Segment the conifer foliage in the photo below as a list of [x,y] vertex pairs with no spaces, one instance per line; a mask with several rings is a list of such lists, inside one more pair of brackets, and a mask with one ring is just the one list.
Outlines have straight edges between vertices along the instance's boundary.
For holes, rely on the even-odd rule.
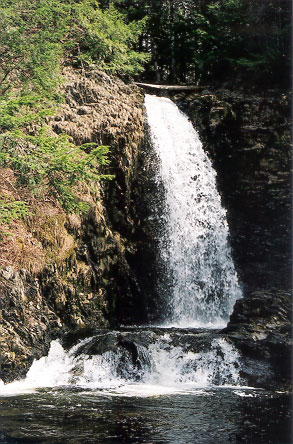
[[218,85],[225,83],[229,85],[260,88],[287,87],[290,72],[291,22],[291,0],[101,0],[101,5],[107,8],[110,3],[124,13],[129,21],[148,17],[147,25],[140,40],[140,49],[152,55],[145,71],[145,80],[153,81],[195,83]]
[[[50,195],[55,198],[67,212],[86,210],[86,204],[78,199],[75,190],[76,185],[83,182],[90,184],[110,176],[101,174],[101,166],[108,163],[107,155],[108,147],[99,147],[94,144],[77,147],[64,135],[53,135],[48,131],[47,118],[55,113],[63,99],[62,94],[62,66],[69,65],[85,69],[95,67],[121,75],[138,74],[148,56],[133,50],[144,25],[144,20],[126,24],[124,16],[111,5],[102,11],[97,0],[2,0],[0,7],[0,165],[4,168],[12,168],[17,179],[17,185],[25,185],[32,193]],[[27,202],[10,202],[8,196],[0,196],[0,223],[7,223],[30,214]]]

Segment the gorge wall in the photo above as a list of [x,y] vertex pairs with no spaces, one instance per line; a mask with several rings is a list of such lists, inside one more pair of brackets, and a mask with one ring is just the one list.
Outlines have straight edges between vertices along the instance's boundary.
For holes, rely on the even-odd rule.
[[210,155],[218,176],[218,185],[227,213],[234,261],[243,287],[244,299],[237,301],[226,331],[233,340],[250,360],[248,364],[249,372],[260,373],[260,362],[270,363],[280,380],[290,378],[291,296],[291,185],[290,100],[289,94],[271,91],[265,95],[248,94],[220,89],[210,89],[197,93],[173,94],[173,98],[179,106],[191,119],[198,130],[205,149]]
[[[54,132],[68,134],[76,144],[91,142],[110,146],[110,167],[106,172],[115,176],[113,180],[102,182],[95,195],[84,186],[80,192],[91,208],[83,217],[76,214],[67,215],[55,202],[44,201],[40,196],[34,198],[36,215],[33,221],[28,220],[13,227],[15,234],[4,239],[2,246],[0,281],[0,320],[0,378],[9,381],[24,374],[34,359],[46,354],[51,340],[66,331],[82,327],[87,328],[109,326],[119,318],[119,309],[128,299],[131,310],[131,295],[139,290],[135,275],[128,264],[127,255],[136,249],[133,235],[137,220],[132,200],[133,184],[137,176],[137,163],[139,146],[143,139],[144,125],[142,106],[143,96],[133,84],[127,85],[120,80],[97,71],[84,73],[68,70],[66,74],[65,101],[57,115],[50,123]],[[13,172],[9,171],[10,183],[14,181]]]

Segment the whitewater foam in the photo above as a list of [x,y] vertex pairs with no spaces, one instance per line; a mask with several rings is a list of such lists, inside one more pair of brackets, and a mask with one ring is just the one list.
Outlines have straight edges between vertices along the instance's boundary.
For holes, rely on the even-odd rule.
[[166,333],[160,340],[150,344],[148,348],[140,347],[140,352],[144,359],[138,368],[130,358],[127,362],[119,350],[106,352],[100,355],[90,356],[79,352],[89,339],[82,341],[67,352],[58,341],[53,341],[48,356],[35,360],[24,380],[5,385],[0,385],[0,395],[12,395],[42,388],[71,387],[88,390],[98,390],[104,393],[122,395],[151,396],[172,393],[189,393],[195,390],[216,386],[239,385],[241,381],[239,374],[239,356],[234,347],[222,338],[214,339],[209,350],[198,353],[186,350],[179,346],[172,346],[170,336]]

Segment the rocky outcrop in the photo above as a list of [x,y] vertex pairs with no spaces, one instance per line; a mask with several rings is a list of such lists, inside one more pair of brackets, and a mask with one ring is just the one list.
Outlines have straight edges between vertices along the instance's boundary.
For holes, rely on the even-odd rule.
[[246,294],[260,288],[290,288],[291,274],[290,260],[291,256],[291,203],[290,166],[291,162],[290,151],[290,108],[288,95],[276,94],[268,97],[250,96],[225,90],[206,91],[199,94],[175,95],[175,101],[190,117],[199,131],[201,139],[213,162],[218,175],[218,185],[227,214],[230,230],[232,247],[237,268]]
[[[29,234],[28,239],[33,240],[43,254],[33,259],[41,264],[34,273],[17,262],[9,266],[9,255],[0,275],[0,317],[0,378],[6,382],[24,374],[34,358],[38,358],[48,351],[50,340],[68,330],[80,327],[106,327],[122,319],[119,309],[128,301],[131,311],[131,294],[140,291],[135,274],[129,265],[127,256],[135,252],[136,246],[133,234],[137,216],[132,202],[133,184],[137,177],[138,148],[143,138],[143,117],[142,106],[143,96],[133,84],[127,85],[120,80],[97,71],[84,73],[67,70],[65,92],[66,102],[62,106],[58,114],[50,123],[54,132],[68,134],[76,144],[91,142],[110,146],[110,167],[106,172],[114,175],[114,180],[104,183],[93,193],[85,187],[79,191],[91,207],[83,217],[73,214],[67,215],[54,204],[40,203],[42,222],[34,227],[23,227]],[[29,245],[22,251],[29,251]],[[26,243],[23,236],[21,242]],[[43,257],[48,258],[42,263]]]
[[198,130],[205,149],[209,154],[217,171],[218,185],[227,214],[230,231],[233,256],[243,289],[244,299],[237,301],[226,331],[233,342],[241,349],[246,363],[244,367],[247,378],[256,385],[258,380],[261,386],[265,378],[281,381],[290,379],[290,335],[291,308],[290,295],[291,273],[291,191],[290,170],[291,160],[290,149],[290,95],[270,91],[267,96],[247,95],[226,90],[206,90],[199,93],[185,94],[176,94],[173,98],[183,111],[188,114]]
[[290,292],[278,290],[268,291],[257,291],[253,292],[247,297],[236,302],[234,309],[227,327],[224,331],[242,353],[243,358],[242,369],[243,375],[249,384],[262,387],[276,385],[283,385],[288,388],[291,377],[291,296]]
[[29,367],[33,359],[42,356],[48,349],[51,337],[54,337],[60,331],[62,331],[62,322],[56,314],[49,306],[41,291],[39,280],[28,273],[24,270],[15,270],[11,267],[7,267],[0,272],[0,289],[1,293],[0,304],[0,358],[1,378],[5,381],[9,381],[26,371]]

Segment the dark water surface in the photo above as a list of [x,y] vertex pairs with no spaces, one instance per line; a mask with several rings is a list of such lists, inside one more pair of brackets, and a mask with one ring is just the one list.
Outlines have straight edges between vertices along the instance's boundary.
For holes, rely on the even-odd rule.
[[57,444],[126,443],[167,444],[225,444],[236,443],[259,444],[291,444],[290,434],[291,424],[289,415],[290,407],[290,398],[288,394],[241,388],[221,388],[199,389],[189,394],[178,394],[142,397],[118,396],[114,393],[103,394],[96,391],[82,391],[61,388],[53,390],[42,389],[34,393],[0,398],[0,444],[7,444]]

